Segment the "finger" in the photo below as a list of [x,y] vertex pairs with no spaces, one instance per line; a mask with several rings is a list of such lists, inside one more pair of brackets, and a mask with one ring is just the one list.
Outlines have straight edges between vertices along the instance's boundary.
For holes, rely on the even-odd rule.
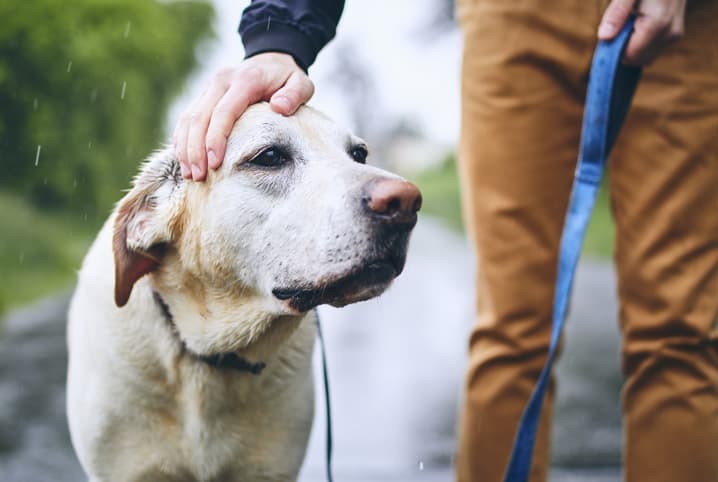
[[635,25],[635,30],[630,39],[627,45],[624,53],[623,62],[629,65],[643,66],[652,62],[670,41],[668,36],[669,26],[663,24],[650,17],[639,17]]
[[604,40],[609,40],[616,36],[626,22],[632,11],[636,0],[612,0],[606,9],[599,25],[598,34],[598,38]]
[[207,156],[209,167],[216,170],[222,164],[225,153],[227,139],[236,121],[244,112],[248,106],[262,99],[262,92],[259,86],[250,87],[250,85],[244,85],[241,81],[234,84],[217,104],[212,113],[206,135]]
[[228,87],[225,83],[213,82],[209,89],[201,96],[193,107],[193,111],[190,117],[187,138],[187,154],[190,165],[193,180],[200,181],[205,179],[207,170],[207,159],[205,139],[210,117],[216,105],[224,95]]
[[181,172],[183,179],[191,179],[191,171],[187,159],[187,144],[188,114],[184,113],[180,116],[173,135],[175,150],[175,154],[180,164]]
[[291,74],[282,88],[272,95],[270,101],[270,105],[274,111],[286,115],[292,115],[300,106],[308,101],[312,96],[314,92],[314,86],[311,80],[302,72],[296,71]]

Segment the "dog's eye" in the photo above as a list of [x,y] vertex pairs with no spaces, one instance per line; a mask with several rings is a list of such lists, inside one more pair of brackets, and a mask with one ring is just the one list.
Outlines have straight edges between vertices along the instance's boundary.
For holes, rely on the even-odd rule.
[[362,164],[366,164],[366,159],[368,155],[368,151],[366,147],[359,145],[351,147],[350,154],[354,161]]
[[277,168],[289,162],[290,158],[288,154],[283,150],[276,147],[271,147],[261,152],[249,161],[250,164],[264,167]]

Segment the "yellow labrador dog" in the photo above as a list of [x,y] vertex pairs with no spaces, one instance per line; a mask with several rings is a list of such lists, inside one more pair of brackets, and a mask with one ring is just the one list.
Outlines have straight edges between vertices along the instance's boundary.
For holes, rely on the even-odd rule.
[[131,190],[119,203],[86,256],[69,313],[68,419],[74,447],[90,481],[288,481],[296,479],[303,458],[313,417],[312,349],[315,332],[314,307],[321,304],[344,305],[380,295],[403,269],[408,241],[422,199],[416,187],[401,178],[365,164],[366,145],[307,106],[290,118],[273,113],[266,103],[251,107],[236,124],[231,135],[224,164],[203,183],[185,182],[170,148],[156,153],[144,164]]

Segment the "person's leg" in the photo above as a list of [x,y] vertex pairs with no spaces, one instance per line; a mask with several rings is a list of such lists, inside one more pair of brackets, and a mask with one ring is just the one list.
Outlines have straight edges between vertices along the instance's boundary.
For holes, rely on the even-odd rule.
[[625,419],[625,473],[627,482],[697,482],[718,481],[718,262],[718,43],[714,26],[718,25],[718,3],[694,1],[688,3],[686,37],[659,57],[655,65],[646,69],[610,165],[611,189],[617,227],[616,258],[619,276],[620,316],[624,336],[623,363],[626,379],[623,395]]
[[[459,157],[466,228],[476,247],[478,266],[478,319],[470,340],[470,357],[460,423],[456,468],[459,481],[501,482],[508,461],[518,421],[544,363],[549,343],[558,244],[576,162],[587,73],[595,43],[596,29],[601,13],[598,2],[563,0],[545,4],[535,1],[480,0],[460,2],[457,11],[464,34],[462,85],[462,127]],[[546,481],[552,397],[550,393],[544,406],[532,471],[532,481]]]

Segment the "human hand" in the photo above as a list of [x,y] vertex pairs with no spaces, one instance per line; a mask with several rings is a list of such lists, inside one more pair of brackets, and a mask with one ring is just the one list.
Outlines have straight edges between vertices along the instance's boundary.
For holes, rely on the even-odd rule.
[[291,115],[304,103],[310,99],[314,92],[313,83],[289,54],[269,52],[256,55],[245,60],[237,67],[224,69],[215,74],[208,87],[180,117],[173,134],[173,140],[176,156],[180,162],[182,177],[199,181],[205,180],[208,166],[214,170],[222,164],[225,153],[227,138],[235,122],[250,105],[260,101],[269,101],[273,110],[284,115]]
[[612,0],[606,10],[601,21],[598,32],[599,39],[608,40],[616,36],[624,25],[629,16],[634,10],[637,15],[633,33],[625,50],[623,60],[625,64],[641,66],[651,64],[663,49],[683,36],[686,0],[620,0]]

